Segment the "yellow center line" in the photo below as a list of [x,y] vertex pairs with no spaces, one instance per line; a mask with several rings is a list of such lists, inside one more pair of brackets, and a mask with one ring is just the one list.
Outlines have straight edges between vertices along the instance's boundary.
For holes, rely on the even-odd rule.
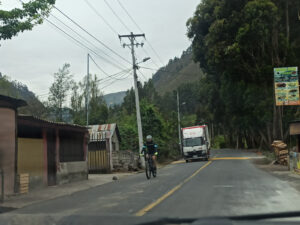
[[249,157],[221,157],[219,158],[215,157],[210,159],[214,161],[215,160],[247,160],[251,158]]
[[158,205],[167,198],[171,195],[176,191],[181,188],[181,187],[195,176],[202,170],[210,164],[213,163],[210,161],[208,162],[196,171],[189,177],[182,182],[166,193],[158,199],[152,203],[142,209],[135,214],[135,216],[142,216],[146,214],[149,211]]

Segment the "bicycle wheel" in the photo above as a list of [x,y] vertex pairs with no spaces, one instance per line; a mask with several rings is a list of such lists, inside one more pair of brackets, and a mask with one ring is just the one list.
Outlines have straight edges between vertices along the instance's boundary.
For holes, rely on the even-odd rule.
[[145,162],[145,170],[147,179],[150,179],[151,177],[151,170],[148,160]]
[[157,169],[153,168],[152,169],[152,173],[153,177],[156,177],[157,173]]

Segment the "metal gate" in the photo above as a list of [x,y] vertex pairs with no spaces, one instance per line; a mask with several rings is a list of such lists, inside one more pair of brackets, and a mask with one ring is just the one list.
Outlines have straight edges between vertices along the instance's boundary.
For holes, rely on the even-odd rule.
[[90,173],[105,172],[110,172],[110,165],[109,154],[107,150],[106,149],[106,142],[91,142],[90,144],[89,142],[88,159],[88,165],[89,171]]

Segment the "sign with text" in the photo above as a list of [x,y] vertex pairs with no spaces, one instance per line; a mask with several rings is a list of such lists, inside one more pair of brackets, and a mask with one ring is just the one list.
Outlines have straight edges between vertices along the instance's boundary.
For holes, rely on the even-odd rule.
[[277,106],[286,105],[300,105],[299,92],[298,70],[298,67],[283,67],[281,68],[274,68],[274,74],[275,92],[276,104]]

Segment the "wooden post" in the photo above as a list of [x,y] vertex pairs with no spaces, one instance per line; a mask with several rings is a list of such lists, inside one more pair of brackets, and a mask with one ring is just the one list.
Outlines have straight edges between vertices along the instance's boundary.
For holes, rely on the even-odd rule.
[[42,132],[43,142],[43,150],[44,166],[44,184],[47,185],[48,185],[48,155],[47,150],[48,152],[47,146],[48,148],[47,143],[48,143],[47,138],[47,132],[46,128],[43,128]]
[[59,155],[60,142],[59,135],[59,130],[60,129],[56,128],[55,133],[55,142],[56,140],[55,150],[56,166],[56,172],[59,171],[59,160],[60,162]]
[[1,174],[1,201],[3,204],[4,200],[4,172],[1,168],[0,172]]

